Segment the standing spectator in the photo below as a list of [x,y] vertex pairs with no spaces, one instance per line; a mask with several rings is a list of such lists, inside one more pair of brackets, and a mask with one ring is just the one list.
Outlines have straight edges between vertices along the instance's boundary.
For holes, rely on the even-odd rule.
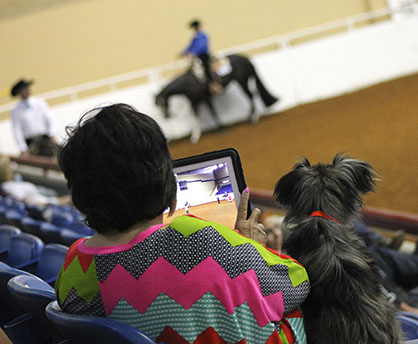
[[28,81],[23,79],[17,82],[11,89],[11,95],[14,97],[18,96],[20,100],[16,107],[12,111],[11,115],[13,130],[17,145],[23,155],[28,154],[47,156],[54,156],[57,151],[57,146],[55,142],[55,123],[54,119],[50,113],[49,108],[45,100],[41,98],[31,96],[31,88],[32,80]]

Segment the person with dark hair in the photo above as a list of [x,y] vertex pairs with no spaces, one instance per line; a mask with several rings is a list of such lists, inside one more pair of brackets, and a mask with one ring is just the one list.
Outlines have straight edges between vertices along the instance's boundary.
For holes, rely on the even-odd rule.
[[210,90],[215,93],[218,93],[222,91],[222,87],[219,83],[214,80],[211,70],[210,58],[209,39],[206,33],[202,30],[201,26],[201,22],[198,20],[194,20],[189,23],[189,28],[194,31],[194,36],[192,40],[186,49],[182,53],[182,55],[187,56],[191,56],[200,60],[202,64],[209,86]]
[[86,223],[98,232],[93,237],[80,239],[70,247],[55,286],[58,301],[64,312],[106,317],[124,322],[140,330],[157,342],[172,343],[242,343],[256,341],[260,343],[293,343],[304,338],[301,314],[298,308],[308,294],[310,287],[306,272],[302,266],[291,258],[264,247],[265,233],[258,221],[261,211],[256,208],[246,220],[249,190],[244,190],[237,217],[236,230],[192,216],[184,215],[176,218],[169,224],[163,225],[163,214],[166,209],[175,210],[177,185],[172,169],[172,163],[166,140],[157,123],[151,118],[124,104],[116,104],[96,109],[84,115],[76,127],[68,130],[69,137],[59,153],[59,163],[68,182],[74,204],[85,216]]
[[15,83],[11,90],[11,95],[14,97],[18,96],[20,100],[16,107],[12,110],[11,117],[13,130],[16,142],[22,154],[30,154],[50,157],[56,155],[58,147],[55,140],[56,128],[55,121],[50,112],[48,105],[44,99],[31,96],[31,87],[33,80],[28,81],[23,79]]

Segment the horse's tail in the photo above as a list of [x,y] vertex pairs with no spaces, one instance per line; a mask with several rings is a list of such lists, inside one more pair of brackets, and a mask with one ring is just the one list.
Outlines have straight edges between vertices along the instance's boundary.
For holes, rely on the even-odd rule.
[[254,68],[254,75],[257,89],[266,107],[273,105],[274,103],[278,101],[278,98],[274,97],[265,87]]

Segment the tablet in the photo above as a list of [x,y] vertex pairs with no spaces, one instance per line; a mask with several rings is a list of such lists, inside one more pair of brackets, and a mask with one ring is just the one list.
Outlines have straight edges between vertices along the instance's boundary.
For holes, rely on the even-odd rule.
[[[179,159],[173,161],[173,168],[177,183],[177,205],[174,213],[170,218],[167,211],[164,215],[164,223],[170,222],[176,216],[187,214],[191,214],[209,221],[217,222],[232,228],[234,228],[237,215],[237,211],[241,196],[242,191],[246,188],[246,184],[238,152],[232,148],[211,152],[195,156]],[[249,214],[251,210],[249,206]]]

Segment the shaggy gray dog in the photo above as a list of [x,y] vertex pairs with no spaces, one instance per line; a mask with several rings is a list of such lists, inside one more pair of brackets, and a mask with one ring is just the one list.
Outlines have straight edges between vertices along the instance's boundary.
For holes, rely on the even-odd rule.
[[299,261],[307,270],[311,283],[311,292],[302,307],[308,344],[394,344],[403,343],[402,334],[396,318],[396,310],[388,301],[382,292],[380,277],[376,263],[371,257],[365,245],[353,231],[352,224],[360,217],[359,213],[362,203],[361,195],[373,191],[376,173],[372,166],[365,162],[343,156],[337,155],[331,164],[319,164],[311,166],[307,158],[296,164],[293,170],[278,181],[275,188],[275,198],[288,209],[284,223],[292,233],[282,246],[285,252]]

